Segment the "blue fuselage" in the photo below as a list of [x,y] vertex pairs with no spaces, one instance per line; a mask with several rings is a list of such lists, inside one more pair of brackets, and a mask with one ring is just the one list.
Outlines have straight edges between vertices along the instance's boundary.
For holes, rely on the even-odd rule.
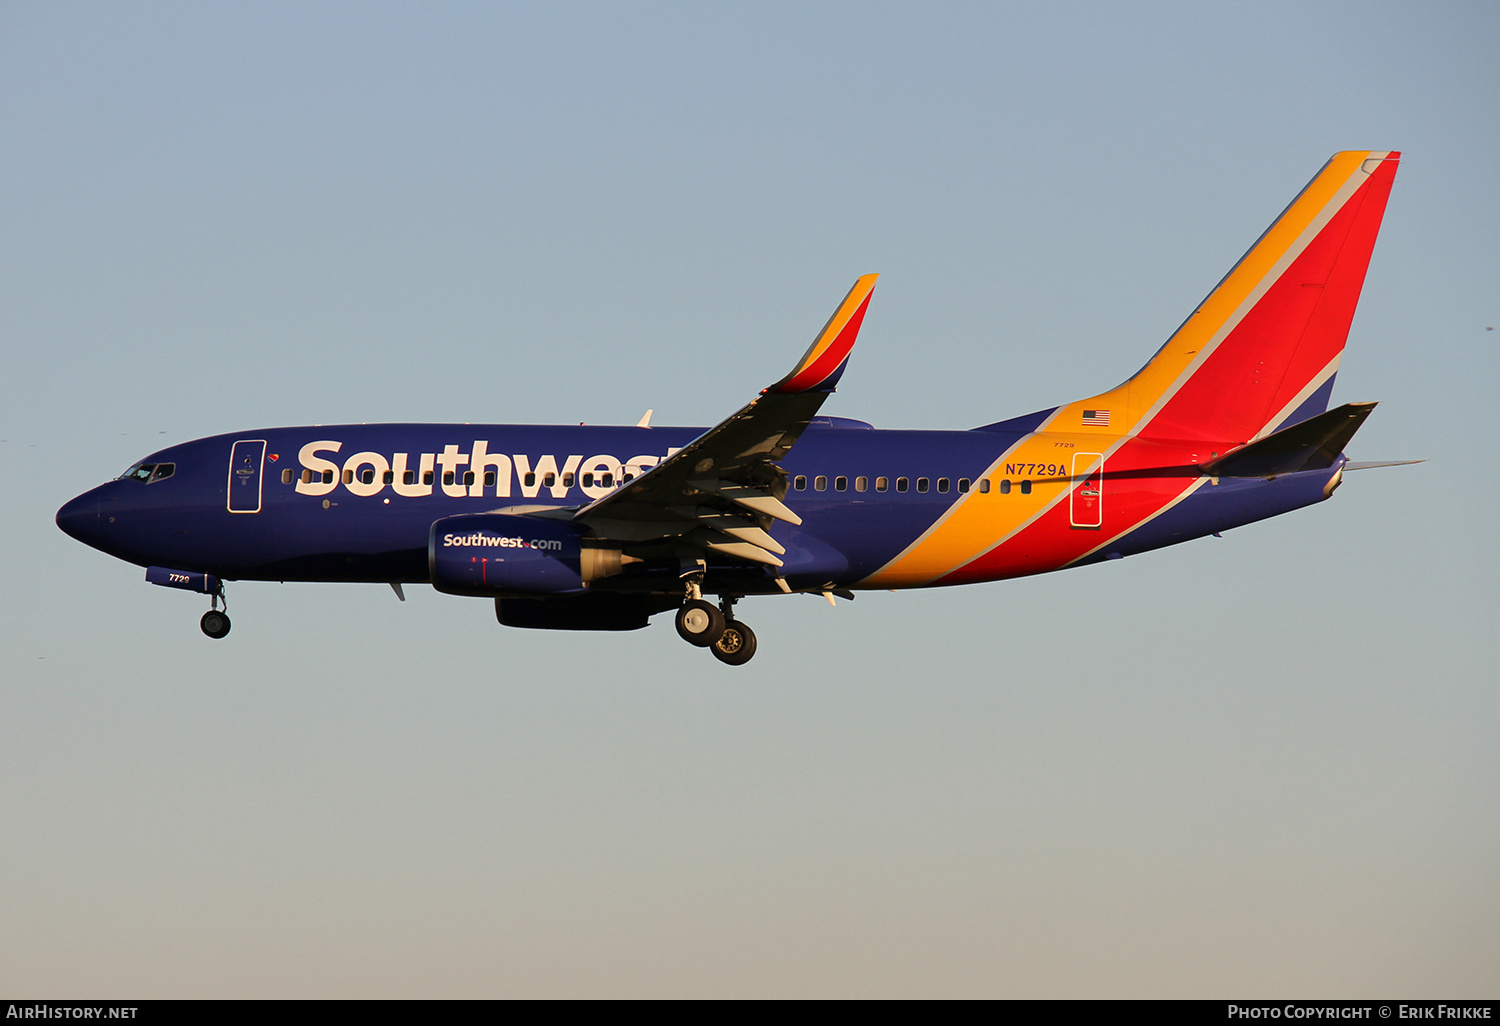
[[[171,467],[170,475],[153,480],[141,472],[104,484],[72,500],[57,514],[60,527],[81,541],[131,563],[203,572],[229,579],[294,581],[421,582],[428,580],[429,529],[436,519],[517,507],[579,507],[607,494],[701,434],[701,429],[427,424],[383,424],[282,428],[206,438],[162,449],[137,466]],[[792,588],[858,586],[906,551],[985,479],[999,474],[1002,459],[1026,434],[990,429],[966,431],[877,431],[851,421],[811,424],[782,465],[790,481],[785,503],[803,519],[800,526],[777,522],[770,533],[787,549],[780,575]],[[1145,524],[1122,524],[1114,545],[1077,563],[1137,552],[1227,529],[1320,500],[1334,471],[1320,470],[1263,480],[1216,481]],[[777,589],[771,569],[727,559],[710,567],[707,588],[752,593]],[[675,590],[677,567],[646,562],[611,582],[609,587]],[[1038,564],[1031,573],[1059,568]]]

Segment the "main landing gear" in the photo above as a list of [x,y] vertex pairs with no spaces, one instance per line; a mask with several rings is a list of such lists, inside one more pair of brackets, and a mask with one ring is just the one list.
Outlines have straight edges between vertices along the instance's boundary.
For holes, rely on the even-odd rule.
[[[200,627],[205,635],[216,640],[224,638],[230,632],[231,622],[227,614],[227,601],[224,597],[222,583],[217,592],[211,594],[211,610],[204,614],[200,620]],[[222,598],[225,608],[222,612],[218,607]]]
[[711,647],[712,654],[723,663],[734,666],[746,664],[754,655],[757,647],[756,636],[750,628],[737,620],[728,619],[724,631]]
[[732,611],[736,596],[723,596],[719,608],[701,598],[701,592],[696,584],[689,584],[689,596],[677,612],[675,620],[678,633],[688,644],[710,649],[715,658],[729,665],[743,665],[752,658],[756,650],[756,637],[749,627],[733,618]]

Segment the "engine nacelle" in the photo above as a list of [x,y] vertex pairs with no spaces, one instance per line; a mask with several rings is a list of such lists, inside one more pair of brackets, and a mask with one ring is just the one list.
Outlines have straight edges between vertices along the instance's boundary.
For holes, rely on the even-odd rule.
[[450,517],[433,522],[429,537],[429,573],[435,589],[450,594],[485,596],[512,595],[562,595],[582,593],[590,581],[620,573],[625,564],[637,561],[616,549],[586,545],[586,529],[572,522],[519,515],[489,513]]

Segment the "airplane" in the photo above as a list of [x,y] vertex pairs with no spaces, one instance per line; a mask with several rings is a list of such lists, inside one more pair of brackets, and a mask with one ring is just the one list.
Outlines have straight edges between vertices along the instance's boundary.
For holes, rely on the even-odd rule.
[[756,654],[757,637],[733,612],[745,596],[808,594],[852,599],[858,590],[925,588],[993,581],[1099,563],[1221,532],[1328,499],[1349,470],[1387,463],[1351,464],[1343,450],[1376,404],[1327,406],[1400,156],[1396,151],[1348,151],[1335,154],[1137,374],[1099,395],[967,430],[876,430],[869,423],[819,413],[844,373],[878,276],[860,276],[793,370],[711,429],[650,426],[651,410],[634,427],[396,424],[287,427],[212,436],[159,450],[61,507],[55,520],[67,535],[146,570],[147,582],[210,596],[201,631],[216,640],[229,634],[225,580],[386,583],[404,601],[403,585],[425,583],[446,594],[493,599],[499,624],[518,628],[631,631],[672,609],[680,637],[729,665],[744,665]]

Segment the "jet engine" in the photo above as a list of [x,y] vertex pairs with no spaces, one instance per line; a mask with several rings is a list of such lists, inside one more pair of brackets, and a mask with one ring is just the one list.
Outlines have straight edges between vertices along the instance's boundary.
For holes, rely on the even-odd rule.
[[573,522],[502,513],[451,516],[434,522],[429,533],[429,569],[432,586],[444,593],[475,596],[580,594],[591,581],[620,573],[626,564],[638,561],[617,549],[592,544],[584,527]]

